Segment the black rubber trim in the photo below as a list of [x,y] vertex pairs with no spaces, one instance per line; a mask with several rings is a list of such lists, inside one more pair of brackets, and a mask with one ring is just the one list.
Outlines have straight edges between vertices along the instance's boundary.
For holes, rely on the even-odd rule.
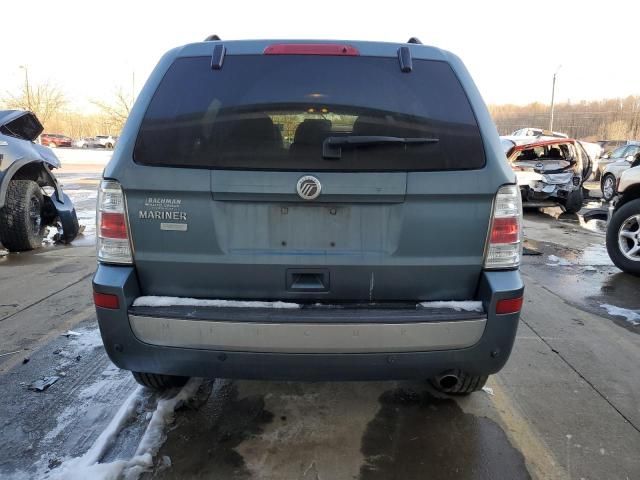
[[486,314],[479,312],[457,311],[450,309],[429,309],[420,307],[406,308],[356,308],[338,305],[329,306],[307,306],[300,308],[255,308],[233,307],[195,307],[185,306],[163,307],[132,307],[128,310],[129,315],[195,320],[247,322],[266,323],[408,323],[431,322],[448,322],[483,319],[487,318]]

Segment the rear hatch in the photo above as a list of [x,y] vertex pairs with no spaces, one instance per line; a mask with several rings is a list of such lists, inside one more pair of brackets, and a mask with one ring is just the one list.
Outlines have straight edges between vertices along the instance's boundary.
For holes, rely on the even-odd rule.
[[412,72],[402,72],[397,58],[358,56],[347,50],[347,55],[226,55],[221,68],[212,68],[211,57],[180,57],[170,66],[148,107],[135,144],[132,166],[121,180],[126,196],[136,267],[143,294],[231,299],[281,299],[305,302],[379,302],[471,299],[475,296],[482,266],[494,195],[500,184],[485,165],[484,147],[476,120],[460,82],[447,62],[414,59]]

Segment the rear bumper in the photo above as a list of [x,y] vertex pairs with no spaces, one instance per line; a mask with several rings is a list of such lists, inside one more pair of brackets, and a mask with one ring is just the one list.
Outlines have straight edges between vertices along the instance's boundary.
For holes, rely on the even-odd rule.
[[477,295],[487,313],[419,310],[413,309],[366,309],[362,310],[320,309],[266,312],[262,309],[209,308],[205,310],[130,307],[140,293],[134,268],[100,265],[94,277],[94,291],[118,295],[121,308],[116,310],[97,308],[97,315],[105,347],[112,361],[119,367],[134,371],[201,377],[301,380],[361,380],[427,378],[449,369],[459,369],[478,375],[495,373],[503,367],[511,351],[517,328],[519,314],[497,315],[493,313],[497,300],[522,296],[523,285],[518,271],[484,272]]
[[552,185],[553,190],[548,192],[542,191],[536,191],[528,186],[522,186],[520,187],[522,198],[523,208],[541,208],[557,206],[561,202],[567,199],[568,194],[577,188],[572,185],[574,184],[560,184],[558,185]]
[[129,315],[130,324],[136,338],[145,343],[158,346],[224,351],[266,353],[307,354],[340,353],[348,354],[369,353],[392,353],[454,349],[470,347],[479,341],[485,328],[486,316],[454,321],[419,321],[407,323],[373,323],[365,321],[357,323],[338,323],[333,320],[330,310],[325,313],[325,322],[311,323],[304,319],[294,322],[255,322],[245,319],[241,321],[231,321],[159,316]]

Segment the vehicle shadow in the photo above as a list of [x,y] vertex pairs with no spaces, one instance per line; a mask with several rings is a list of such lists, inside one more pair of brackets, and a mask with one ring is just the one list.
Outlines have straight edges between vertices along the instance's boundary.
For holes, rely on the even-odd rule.
[[321,478],[402,479],[529,479],[522,453],[513,447],[501,427],[492,420],[463,412],[456,400],[433,392],[424,382],[312,382],[216,381],[212,396],[200,409],[181,412],[157,458],[169,456],[172,468],[154,472],[142,478],[216,478],[235,479],[258,478],[298,478],[303,480]]
[[507,478],[511,479],[530,478],[522,454],[511,445],[505,433],[498,424],[487,418],[464,413],[456,401],[450,398],[438,398],[427,391],[418,391],[408,388],[397,388],[383,393],[379,399],[381,407],[375,418],[370,422],[362,442],[362,451],[365,456],[365,463],[360,470],[360,478],[364,480],[385,479],[414,479],[427,478],[431,480],[446,479],[488,479]]

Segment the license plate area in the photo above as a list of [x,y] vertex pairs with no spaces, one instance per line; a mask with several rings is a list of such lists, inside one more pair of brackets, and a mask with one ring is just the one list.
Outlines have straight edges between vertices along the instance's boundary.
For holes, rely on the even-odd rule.
[[390,255],[396,250],[402,223],[402,204],[391,205],[369,204],[331,204],[305,205],[285,203],[221,202],[214,202],[214,218],[219,244],[227,254],[250,254],[271,252],[280,254],[311,255],[337,255],[365,254]]

